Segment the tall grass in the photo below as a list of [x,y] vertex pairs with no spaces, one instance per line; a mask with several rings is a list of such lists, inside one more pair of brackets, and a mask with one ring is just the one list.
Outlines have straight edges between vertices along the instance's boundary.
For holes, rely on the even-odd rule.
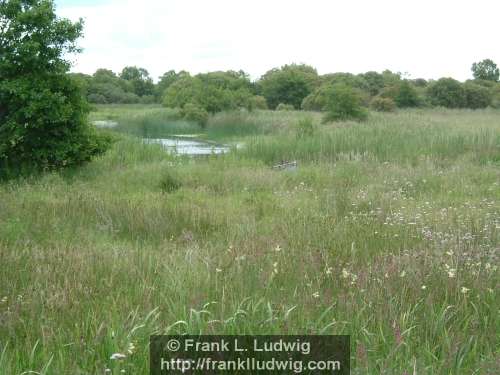
[[[500,219],[500,183],[499,156],[500,113],[491,111],[406,111],[395,114],[373,115],[366,124],[344,123],[321,125],[316,114],[258,112],[251,114],[229,114],[213,117],[204,133],[210,136],[244,141],[245,147],[228,155],[196,159],[172,157],[156,145],[145,145],[138,139],[122,136],[110,152],[79,170],[0,184],[0,369],[8,375],[32,371],[45,374],[105,373],[148,373],[148,335],[160,333],[229,334],[349,334],[352,338],[353,374],[491,374],[499,372],[498,258]],[[297,138],[297,119],[312,115],[316,132]],[[276,171],[269,167],[275,160],[298,158],[300,167],[295,171]],[[125,353],[125,361],[110,360],[112,353]],[[242,122],[230,127],[242,115]]]

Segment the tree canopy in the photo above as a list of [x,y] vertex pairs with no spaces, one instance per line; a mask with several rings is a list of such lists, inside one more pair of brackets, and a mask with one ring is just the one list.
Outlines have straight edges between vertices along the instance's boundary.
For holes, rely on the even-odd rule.
[[472,70],[474,78],[478,79],[491,81],[498,82],[500,77],[500,71],[496,64],[490,59],[486,59],[472,65]]
[[81,163],[105,148],[105,142],[96,135],[86,121],[87,105],[81,91],[81,85],[67,73],[70,63],[62,57],[66,54],[80,51],[75,43],[82,33],[83,21],[74,22],[56,17],[53,1],[49,0],[9,0],[0,2],[0,174],[4,175],[14,170],[25,169],[51,169]]

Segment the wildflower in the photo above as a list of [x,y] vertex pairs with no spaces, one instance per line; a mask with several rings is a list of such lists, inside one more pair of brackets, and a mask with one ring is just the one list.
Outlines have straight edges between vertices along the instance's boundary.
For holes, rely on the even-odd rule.
[[128,350],[127,350],[130,356],[131,355],[135,352],[135,350],[136,348],[133,342],[130,342],[128,348]]
[[0,302],[1,303],[6,303],[8,301],[8,297],[6,296],[2,298]]
[[456,270],[454,269],[450,269],[446,272],[448,273],[448,277],[451,278],[455,278],[456,274]]
[[461,293],[463,294],[467,294],[470,290],[469,288],[463,287],[461,289]]
[[274,262],[276,263],[273,263],[273,273],[276,274],[278,273],[278,262]]
[[105,373],[111,373],[111,369],[107,368],[105,369]]
[[350,274],[345,268],[342,271],[342,277],[345,279],[349,278]]
[[406,276],[406,272],[407,271],[403,270],[400,275],[401,278],[404,278]]
[[490,270],[491,268],[491,264],[490,263],[486,263],[485,266],[485,268],[486,270]]
[[333,270],[332,267],[327,267],[325,271],[326,275],[331,275]]
[[319,298],[320,296],[319,292],[315,292],[312,296],[315,298]]
[[222,269],[218,268],[216,268],[216,272],[218,273],[222,272]]
[[126,358],[126,355],[125,355],[121,353],[115,353],[111,355],[110,359],[113,360],[121,360]]
[[447,251],[446,254],[451,257],[452,255],[453,257],[454,253],[451,249],[450,251]]
[[281,252],[282,249],[281,249],[280,245],[277,245],[275,249],[275,252]]

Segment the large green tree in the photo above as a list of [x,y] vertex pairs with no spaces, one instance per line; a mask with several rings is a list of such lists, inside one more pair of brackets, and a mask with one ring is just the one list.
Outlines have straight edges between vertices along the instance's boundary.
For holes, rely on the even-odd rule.
[[264,74],[259,81],[259,87],[263,96],[266,98],[267,102],[272,109],[276,108],[280,103],[292,105],[298,110],[301,106],[302,102],[306,97],[312,93],[319,83],[319,78],[316,70],[309,66],[301,64],[293,64],[273,69]]
[[89,159],[95,154],[104,149],[105,143],[94,132],[86,120],[87,106],[82,94],[80,85],[67,73],[71,65],[62,57],[68,53],[78,52],[76,42],[82,33],[82,21],[74,23],[56,16],[53,0],[2,0],[0,4],[0,175],[15,173],[20,169],[51,169],[80,163]]
[[135,94],[141,97],[143,96],[154,95],[154,85],[149,73],[146,69],[142,68],[134,67],[124,67],[119,77],[130,82],[133,86]]
[[472,64],[472,70],[474,78],[478,79],[491,81],[498,82],[500,77],[500,71],[496,64],[490,59],[486,59],[480,62]]

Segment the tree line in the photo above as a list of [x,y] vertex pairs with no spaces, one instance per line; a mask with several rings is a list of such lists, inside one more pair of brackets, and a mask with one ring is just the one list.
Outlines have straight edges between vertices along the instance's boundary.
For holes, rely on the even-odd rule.
[[291,64],[272,69],[255,82],[243,71],[221,71],[193,75],[185,71],[178,72],[171,70],[162,75],[156,85],[146,69],[135,67],[126,67],[119,75],[107,69],[99,69],[92,75],[76,74],[72,75],[79,83],[88,101],[95,104],[128,103],[161,103],[168,107],[184,109],[186,106],[210,113],[241,108],[251,109],[286,109],[324,111],[334,92],[350,91],[358,98],[362,106],[381,111],[391,111],[397,108],[441,106],[451,108],[472,108],[500,107],[500,95],[499,68],[490,58],[473,64],[472,69],[474,78],[465,82],[460,82],[452,78],[442,78],[437,80],[413,79],[404,78],[402,74],[388,70],[381,72],[372,71],[360,74],[342,73],[334,73],[321,75],[312,67],[304,64]]

